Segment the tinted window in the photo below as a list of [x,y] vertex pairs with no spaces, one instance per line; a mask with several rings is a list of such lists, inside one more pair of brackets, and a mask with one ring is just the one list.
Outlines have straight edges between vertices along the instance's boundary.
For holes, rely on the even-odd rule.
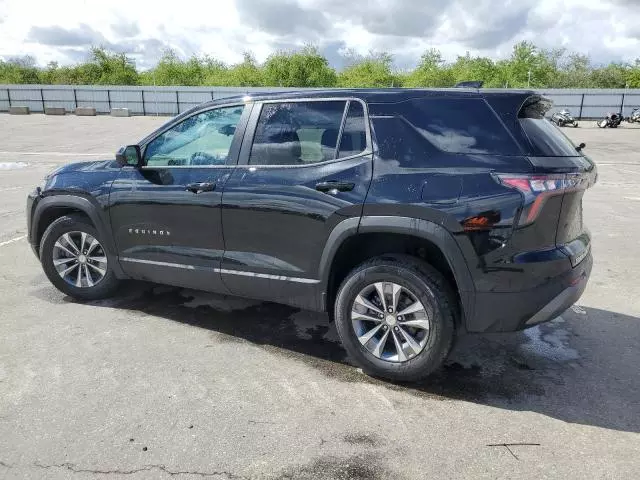
[[236,128],[243,111],[244,106],[235,106],[216,109],[201,113],[187,118],[151,141],[146,147],[144,157],[146,166],[175,166],[224,165],[227,159]]
[[471,98],[426,98],[412,100],[395,104],[381,105],[376,106],[377,111],[384,114],[398,116],[408,123],[423,139],[442,151],[454,153],[510,155],[520,154],[519,148],[496,116],[489,107],[484,100]]
[[337,139],[346,104],[346,101],[321,101],[311,102],[267,103],[263,105],[256,129],[249,160],[249,164],[260,165],[300,165],[316,163],[334,159],[336,154]]
[[542,99],[524,105],[518,115],[520,124],[525,132],[533,148],[532,154],[538,156],[580,156],[573,143],[553,124],[544,117],[546,113],[552,105],[549,101]]
[[438,151],[429,143],[424,141],[424,137],[414,128],[410,124],[400,117],[394,116],[386,117],[372,117],[372,124],[374,131],[375,129],[377,139],[379,156],[383,159],[397,161],[402,166],[406,168],[423,166],[427,160],[434,155]]
[[366,149],[365,117],[363,105],[357,101],[351,101],[349,105],[349,110],[345,122],[339,148],[338,158],[342,158],[359,154]]

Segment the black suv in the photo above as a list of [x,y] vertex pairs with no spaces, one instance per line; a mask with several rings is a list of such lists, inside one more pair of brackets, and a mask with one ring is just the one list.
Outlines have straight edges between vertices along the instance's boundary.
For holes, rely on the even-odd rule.
[[413,380],[429,374],[444,361],[458,333],[515,331],[556,317],[581,296],[592,267],[589,236],[582,219],[582,193],[596,181],[596,166],[543,116],[551,103],[533,92],[460,89],[428,90],[385,89],[308,91],[228,98],[204,104],[181,114],[135,145],[122,148],[113,160],[70,164],[51,173],[28,199],[29,240],[51,282],[64,293],[86,301],[114,294],[119,280],[130,278],[277,302],[328,313],[335,320],[342,343],[352,358],[368,373],[396,380]]

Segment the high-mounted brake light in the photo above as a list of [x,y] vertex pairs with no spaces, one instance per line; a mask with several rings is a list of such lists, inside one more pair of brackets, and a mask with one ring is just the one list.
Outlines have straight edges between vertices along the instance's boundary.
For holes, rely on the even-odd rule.
[[588,187],[589,183],[588,179],[580,174],[527,175],[497,174],[496,177],[500,183],[506,186],[517,190],[523,194],[524,198],[524,207],[519,221],[519,225],[526,225],[532,223],[536,219],[542,208],[546,199],[552,196],[560,195],[568,191]]

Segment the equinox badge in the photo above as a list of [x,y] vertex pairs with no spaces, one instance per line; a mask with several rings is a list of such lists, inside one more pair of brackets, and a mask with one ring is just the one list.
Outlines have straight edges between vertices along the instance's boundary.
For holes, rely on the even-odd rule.
[[170,231],[166,230],[148,229],[133,228],[129,228],[128,230],[129,234],[144,235],[153,235],[166,236],[170,236]]

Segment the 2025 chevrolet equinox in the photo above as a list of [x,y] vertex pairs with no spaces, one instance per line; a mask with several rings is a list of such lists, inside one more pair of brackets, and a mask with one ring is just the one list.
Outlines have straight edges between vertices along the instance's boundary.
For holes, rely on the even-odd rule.
[[533,92],[466,89],[420,90],[386,89],[382,90],[335,90],[270,94],[220,99],[180,114],[135,145],[120,148],[114,160],[74,163],[55,170],[27,199],[29,241],[50,281],[65,294],[85,301],[113,295],[120,280],[130,278],[276,302],[330,313],[346,351],[367,373],[395,380],[415,380],[429,374],[445,360],[456,335],[468,332],[502,332],[523,329],[558,316],[582,295],[592,266],[589,234],[583,224],[582,195],[596,180],[596,165],[544,117],[551,103]]

